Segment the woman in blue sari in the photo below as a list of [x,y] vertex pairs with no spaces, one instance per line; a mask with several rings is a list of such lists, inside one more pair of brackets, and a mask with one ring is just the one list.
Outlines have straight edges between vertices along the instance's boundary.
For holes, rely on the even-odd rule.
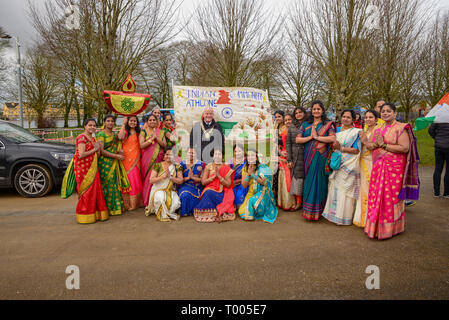
[[328,194],[328,178],[331,172],[328,164],[328,160],[331,153],[331,146],[336,140],[336,131],[335,124],[331,121],[327,120],[324,106],[321,101],[314,101],[312,104],[312,116],[306,121],[302,125],[296,140],[297,144],[305,144],[304,163],[306,177],[304,187],[303,217],[309,221],[319,221],[325,208]]
[[248,150],[248,173],[242,183],[243,187],[248,187],[253,179],[254,196],[250,191],[247,196],[253,195],[248,199],[246,199],[245,204],[246,207],[244,212],[239,211],[241,218],[248,221],[261,220],[273,224],[277,218],[278,212],[274,195],[272,189],[273,176],[271,170],[268,166],[261,162],[255,150]]
[[192,147],[188,152],[188,161],[182,161],[180,164],[183,170],[183,176],[184,180],[183,184],[179,186],[178,190],[178,194],[180,198],[181,202],[181,207],[180,211],[181,217],[190,216],[193,214],[194,209],[199,203],[202,190],[203,190],[201,182],[201,175],[205,168],[205,164],[198,160],[197,160],[195,151]]
[[244,188],[242,185],[242,176],[243,170],[247,164],[245,157],[245,153],[243,145],[234,145],[234,156],[229,162],[230,167],[234,170],[234,185],[233,189],[235,197],[234,203],[237,210],[243,203],[248,192],[248,187]]

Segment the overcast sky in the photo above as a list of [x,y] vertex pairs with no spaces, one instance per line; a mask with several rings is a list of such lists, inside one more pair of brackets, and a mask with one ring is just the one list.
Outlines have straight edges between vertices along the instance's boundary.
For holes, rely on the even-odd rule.
[[[33,43],[33,39],[36,39],[36,34],[29,20],[27,13],[28,1],[26,0],[0,0],[0,24],[6,31],[9,35],[19,37],[20,42],[24,48],[31,46]],[[186,17],[197,7],[195,6],[207,0],[184,0],[181,9]],[[296,0],[265,0],[267,7],[283,9]],[[449,0],[435,0],[437,4],[435,10],[449,9]],[[40,5],[44,4],[44,0],[30,0],[34,3]],[[10,54],[13,58],[15,54],[14,48],[11,48],[9,56]],[[12,42],[12,43],[14,47],[14,42]]]

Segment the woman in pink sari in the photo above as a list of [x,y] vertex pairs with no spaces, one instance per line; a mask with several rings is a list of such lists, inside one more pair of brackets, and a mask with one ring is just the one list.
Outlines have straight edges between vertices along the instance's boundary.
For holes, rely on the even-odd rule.
[[366,146],[373,151],[373,167],[371,175],[368,199],[368,211],[365,232],[369,238],[383,240],[388,239],[403,232],[405,227],[405,200],[418,200],[420,183],[418,173],[419,156],[417,151],[416,142],[411,126],[396,121],[397,112],[394,104],[387,103],[381,107],[381,117],[386,123],[374,131],[373,140]]
[[143,188],[142,195],[144,206],[148,206],[151,189],[150,179],[152,167],[157,163],[161,162],[164,157],[164,148],[166,147],[166,143],[164,135],[164,131],[158,128],[158,124],[157,117],[152,114],[148,119],[147,125],[140,134],[139,139],[142,156],[141,159],[141,171],[143,182]]

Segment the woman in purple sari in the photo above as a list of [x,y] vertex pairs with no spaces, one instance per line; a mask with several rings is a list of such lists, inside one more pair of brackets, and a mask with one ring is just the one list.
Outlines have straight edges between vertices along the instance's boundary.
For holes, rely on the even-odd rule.
[[164,149],[166,146],[166,141],[164,135],[164,131],[158,128],[158,122],[156,116],[150,115],[148,119],[147,126],[141,132],[139,139],[142,155],[141,162],[142,176],[144,185],[142,195],[143,201],[145,206],[148,206],[151,189],[150,179],[152,167],[157,163],[161,162],[164,157]]

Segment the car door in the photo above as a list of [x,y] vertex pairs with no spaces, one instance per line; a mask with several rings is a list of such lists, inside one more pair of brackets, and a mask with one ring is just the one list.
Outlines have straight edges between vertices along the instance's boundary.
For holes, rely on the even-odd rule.
[[6,156],[6,147],[4,142],[1,136],[0,137],[0,185],[4,185],[7,184]]

